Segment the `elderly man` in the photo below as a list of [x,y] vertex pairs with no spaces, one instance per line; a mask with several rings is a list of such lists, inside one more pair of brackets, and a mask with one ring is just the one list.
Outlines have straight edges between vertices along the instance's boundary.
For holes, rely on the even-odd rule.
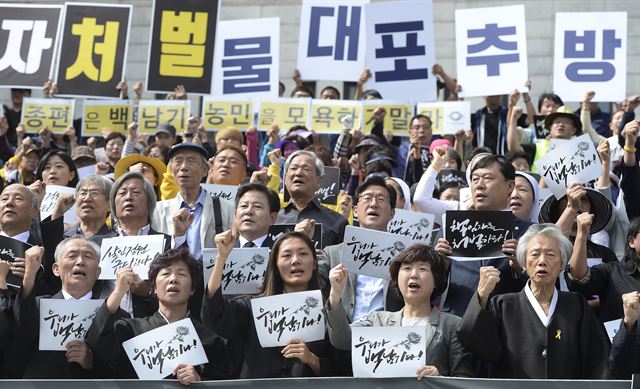
[[243,180],[247,175],[247,167],[248,161],[245,153],[239,147],[229,144],[227,144],[219,148],[213,160],[213,163],[209,171],[207,179],[207,183],[214,184],[239,186]]
[[[187,219],[190,224],[186,230],[186,241],[191,253],[202,262],[202,247],[215,248],[214,238],[215,234],[230,229],[233,217],[233,206],[230,202],[209,196],[200,186],[201,179],[206,176],[208,170],[207,151],[199,145],[182,143],[175,146],[169,152],[169,167],[180,189],[179,194],[173,199],[158,202],[155,211],[152,216],[151,223],[152,228],[165,233],[173,233],[176,220],[181,223]],[[181,209],[181,220],[173,217]]]
[[409,135],[410,148],[406,152],[401,148],[400,152],[402,161],[402,156],[406,155],[404,174],[404,181],[410,186],[419,181],[427,166],[423,165],[421,149],[423,146],[427,147],[431,144],[432,138],[432,123],[430,118],[424,115],[415,115],[410,122]]
[[285,224],[294,224],[307,219],[312,219],[317,223],[322,223],[322,247],[338,244],[342,242],[347,220],[341,215],[321,205],[315,194],[321,183],[321,178],[324,173],[324,165],[314,152],[300,150],[290,154],[285,163],[285,186],[291,197],[289,202],[279,213],[276,223]]
[[[355,322],[374,311],[385,310],[395,311],[401,309],[403,305],[402,298],[396,290],[388,290],[388,281],[378,278],[350,273],[347,282],[342,300],[350,322]],[[396,201],[396,191],[386,183],[385,179],[379,176],[372,176],[357,188],[354,200],[353,212],[358,218],[360,227],[383,232],[387,231],[388,224],[394,217]],[[328,285],[329,270],[341,263],[343,243],[324,248],[325,257],[320,257],[318,266],[321,279],[324,285]]]
[[[142,174],[135,172],[128,172],[119,178],[112,186],[109,200],[111,212],[117,224],[115,231],[105,235],[96,235],[89,239],[101,245],[103,239],[121,236],[156,235],[163,234],[152,229],[150,225],[150,217],[156,207],[156,196],[152,185],[146,180]],[[151,294],[151,287],[145,282],[141,282],[131,288],[130,293],[122,299],[121,308],[136,317],[143,317],[152,314],[157,308],[157,302]],[[113,282],[103,282],[100,291],[100,295],[105,298],[111,293],[115,285]],[[187,228],[179,229],[184,223],[177,222],[178,230],[174,240],[179,243],[181,237]],[[164,233],[166,251],[171,247],[172,237]]]
[[8,353],[13,357],[7,360],[7,372],[10,377],[21,378],[96,378],[108,376],[105,370],[106,364],[101,362],[99,355],[93,355],[83,341],[72,341],[67,344],[67,351],[38,351],[40,312],[39,308],[40,298],[72,300],[83,300],[94,299],[100,297],[92,291],[100,272],[99,264],[100,258],[99,248],[94,242],[76,238],[63,241],[56,249],[55,262],[52,266],[53,273],[60,278],[62,287],[55,295],[36,297],[36,275],[40,268],[44,252],[43,247],[35,246],[28,249],[25,255],[25,273],[15,306],[15,325],[13,331],[13,340]]
[[[462,316],[466,310],[469,300],[477,288],[479,280],[479,271],[481,266],[492,266],[498,269],[501,274],[500,281],[491,295],[522,291],[526,279],[522,268],[515,259],[515,250],[518,238],[523,235],[531,223],[513,216],[514,224],[513,238],[505,241],[502,248],[505,258],[464,262],[452,261],[448,290],[441,303],[442,311],[448,312]],[[475,164],[471,173],[471,186],[473,206],[473,210],[500,211],[509,210],[510,197],[515,185],[515,170],[513,166],[504,156],[490,155],[481,159]],[[441,255],[451,255],[452,251],[450,244],[446,239],[440,238],[435,248]]]
[[236,209],[234,222],[238,230],[238,238],[234,247],[271,247],[274,243],[268,235],[269,227],[275,223],[280,207],[280,201],[278,196],[275,192],[260,184],[247,184],[240,186],[236,195]]

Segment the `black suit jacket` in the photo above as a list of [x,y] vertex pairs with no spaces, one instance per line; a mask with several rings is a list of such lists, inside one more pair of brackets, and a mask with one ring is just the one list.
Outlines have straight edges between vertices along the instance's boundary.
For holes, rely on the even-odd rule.
[[[77,378],[87,379],[94,378],[107,378],[112,376],[112,372],[107,369],[106,365],[99,355],[93,355],[94,370],[86,370],[77,363],[68,363],[64,351],[38,351],[39,337],[39,323],[40,319],[39,308],[40,298],[65,299],[61,291],[52,296],[43,296],[35,297],[35,288],[31,295],[21,298],[17,295],[14,306],[14,315],[15,325],[12,330],[13,336],[13,341],[9,347],[6,362],[6,377],[11,378],[29,378],[33,379],[54,378],[64,379]],[[93,292],[93,298],[98,296]]]

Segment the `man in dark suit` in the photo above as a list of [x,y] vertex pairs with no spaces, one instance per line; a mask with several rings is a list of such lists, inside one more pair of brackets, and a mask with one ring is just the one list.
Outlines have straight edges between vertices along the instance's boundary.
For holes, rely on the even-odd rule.
[[61,279],[62,288],[53,296],[36,296],[36,276],[41,266],[44,250],[41,246],[34,246],[28,249],[25,254],[24,278],[15,303],[14,318],[16,324],[13,329],[13,341],[8,351],[7,368],[7,376],[14,378],[90,378],[106,377],[110,374],[104,369],[105,364],[100,361],[100,356],[93,355],[83,341],[73,341],[66,344],[67,351],[38,351],[40,314],[39,306],[40,298],[45,297],[53,299],[76,300],[84,300],[98,298],[93,289],[100,272],[99,265],[100,256],[98,247],[95,243],[81,239],[67,239],[58,246],[53,267],[53,273]]
[[280,201],[278,195],[272,190],[261,184],[252,183],[240,186],[236,194],[234,222],[238,230],[238,237],[234,247],[271,247],[274,243],[268,233],[270,227],[274,224],[280,209]]
[[[115,221],[114,232],[104,235],[95,235],[89,239],[101,246],[103,239],[121,236],[156,235],[161,233],[150,229],[150,218],[156,206],[156,197],[154,188],[144,177],[141,173],[129,172],[120,177],[113,185],[109,199],[111,214]],[[157,309],[157,301],[151,293],[151,288],[147,282],[141,281],[132,287],[128,296],[123,299],[121,308],[136,317],[145,317],[153,314]],[[178,212],[174,217],[174,238],[164,233],[165,241],[165,251],[171,248],[172,243],[178,246],[185,242],[184,235],[190,221],[187,212]],[[100,282],[99,292],[102,298],[107,298],[113,290],[115,282],[109,281]]]
[[[515,252],[518,240],[532,223],[514,217],[513,238],[505,241],[502,248],[506,257],[495,259],[464,262],[452,261],[450,273],[449,285],[441,300],[441,310],[455,314],[462,317],[472,296],[476,291],[479,280],[479,269],[483,266],[492,266],[501,271],[500,281],[491,295],[521,291],[526,281],[526,276],[515,258]],[[509,205],[510,197],[515,185],[515,170],[513,166],[505,157],[497,155],[491,155],[482,158],[475,164],[471,173],[471,185],[473,209],[477,210],[498,211],[510,211]],[[449,243],[445,238],[440,238],[435,248],[440,254],[449,256],[453,252]]]

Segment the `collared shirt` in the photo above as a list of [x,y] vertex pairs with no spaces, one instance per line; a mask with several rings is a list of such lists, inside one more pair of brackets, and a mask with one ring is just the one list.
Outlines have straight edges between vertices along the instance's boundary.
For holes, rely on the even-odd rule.
[[93,295],[92,292],[93,291],[90,291],[78,299],[77,299],[72,296],[67,292],[63,289],[61,291],[65,300],[91,300]]
[[27,241],[30,237],[30,231],[27,230],[27,231],[17,234],[13,236],[10,236],[3,231],[0,231],[0,235],[12,238],[13,239],[26,243]]
[[[194,213],[194,218],[186,233],[186,240],[191,254],[200,262],[202,262],[202,246],[200,230],[201,232],[201,223],[205,200],[208,193],[204,189],[200,189],[200,193],[193,208],[189,206],[180,193],[178,193],[177,197],[181,203],[180,208],[187,208],[189,211]],[[176,244],[178,243],[178,239],[176,239]]]
[[[135,236],[137,236],[148,235],[150,230],[150,224],[147,224],[139,230]],[[122,236],[131,236],[125,232],[122,228],[118,228],[118,234]]]
[[[265,241],[268,235],[269,234],[262,236],[252,241],[253,242],[255,246],[253,247],[262,247],[263,242]],[[247,242],[250,242],[248,240],[241,235],[239,237],[239,247],[244,247]]]
[[369,313],[376,311],[380,311],[384,309],[384,280],[379,278],[362,275],[358,275],[356,281],[354,308],[352,322],[356,322],[361,319],[367,317]]
[[548,313],[549,314],[545,314],[543,309],[535,297],[530,287],[531,281],[528,281],[524,289],[526,297],[544,326],[547,327],[552,317],[556,307],[558,298],[558,291],[554,288],[553,294],[549,308]]
[[[71,227],[64,232],[64,238],[89,238],[92,236],[85,237],[80,224]],[[106,235],[112,231],[105,222],[101,227],[93,236],[100,235]]]
[[303,210],[299,211],[295,205],[291,202],[279,211],[277,219],[277,224],[295,224],[305,219],[314,219],[316,223],[322,224],[322,248],[332,245],[342,243],[345,228],[347,224],[347,220],[341,215],[321,205],[317,199],[311,200]]

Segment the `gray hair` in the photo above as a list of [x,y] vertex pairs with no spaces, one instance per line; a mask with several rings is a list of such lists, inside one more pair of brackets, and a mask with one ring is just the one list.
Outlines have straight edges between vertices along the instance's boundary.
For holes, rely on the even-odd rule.
[[144,186],[144,190],[146,194],[149,221],[155,209],[157,200],[155,191],[152,185],[141,173],[135,172],[127,172],[118,179],[112,186],[109,198],[110,208],[112,217],[117,220],[115,198],[118,191],[125,181],[132,179],[138,179],[142,180]]
[[516,256],[519,264],[524,268],[526,268],[526,255],[530,241],[535,237],[540,235],[555,239],[558,242],[557,245],[560,250],[561,257],[563,264],[563,270],[566,266],[573,251],[573,246],[570,240],[564,235],[560,229],[553,224],[549,223],[544,223],[542,224],[535,224],[531,225],[522,237],[518,241],[516,252]]
[[316,170],[318,176],[324,176],[324,164],[321,159],[317,157],[317,155],[313,152],[305,150],[298,150],[289,155],[289,156],[286,160],[284,167],[285,175],[288,170],[289,166],[294,159],[299,156],[303,155],[311,158],[314,162]]
[[88,245],[95,253],[99,262],[100,259],[100,247],[93,241],[80,238],[67,238],[60,242],[56,247],[54,255],[55,263],[59,263],[63,252],[69,245],[78,241],[82,242]]
[[110,179],[102,175],[92,174],[87,176],[80,180],[76,186],[75,191],[75,197],[78,198],[79,191],[85,186],[92,183],[97,185],[99,189],[101,194],[107,199],[109,199],[110,194],[113,183]]

